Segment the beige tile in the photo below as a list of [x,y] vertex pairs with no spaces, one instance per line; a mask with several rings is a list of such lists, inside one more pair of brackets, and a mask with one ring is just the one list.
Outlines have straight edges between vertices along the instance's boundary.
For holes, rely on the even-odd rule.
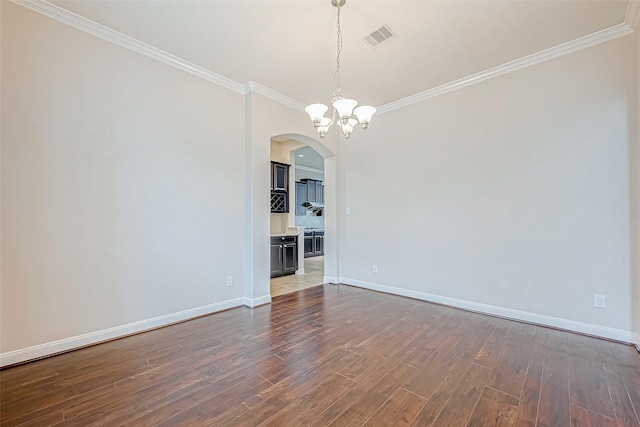
[[324,271],[324,257],[320,255],[320,257],[305,258],[305,275],[290,275],[271,279],[270,284],[272,297],[297,291],[322,284]]

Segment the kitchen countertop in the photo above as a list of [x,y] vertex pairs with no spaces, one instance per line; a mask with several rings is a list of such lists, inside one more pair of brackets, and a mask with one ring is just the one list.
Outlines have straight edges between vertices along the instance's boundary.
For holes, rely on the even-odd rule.
[[270,237],[288,237],[297,236],[297,233],[274,233],[270,234]]

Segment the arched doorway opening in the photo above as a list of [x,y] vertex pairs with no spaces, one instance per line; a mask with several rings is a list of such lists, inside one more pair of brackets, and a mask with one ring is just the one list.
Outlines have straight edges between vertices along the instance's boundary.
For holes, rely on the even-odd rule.
[[[292,292],[331,281],[336,264],[335,219],[335,156],[325,145],[305,135],[293,134],[284,134],[271,137],[270,160],[289,165],[289,207],[288,212],[270,213],[271,257],[271,266],[270,293],[272,297]],[[287,261],[287,253],[292,253],[291,244],[278,246],[278,241],[284,237],[289,241],[291,236],[297,236],[297,265],[295,273],[283,266],[280,270],[277,259]]]

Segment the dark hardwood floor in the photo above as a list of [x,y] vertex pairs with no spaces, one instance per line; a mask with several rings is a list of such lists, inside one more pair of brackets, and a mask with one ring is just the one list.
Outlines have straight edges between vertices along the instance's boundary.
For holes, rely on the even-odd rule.
[[224,426],[363,426],[640,426],[640,355],[630,346],[341,285],[324,285],[274,298],[273,304],[252,310],[240,308],[0,371],[2,426],[199,426],[203,425]]

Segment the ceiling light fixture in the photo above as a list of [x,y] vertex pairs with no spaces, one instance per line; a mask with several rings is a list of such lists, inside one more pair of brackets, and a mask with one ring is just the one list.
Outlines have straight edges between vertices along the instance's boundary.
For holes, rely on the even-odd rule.
[[376,111],[376,108],[369,106],[360,106],[356,108],[357,101],[353,99],[347,99],[341,96],[340,75],[340,54],[342,50],[342,35],[340,21],[340,9],[346,2],[346,0],[331,0],[331,4],[337,8],[337,54],[336,61],[337,67],[334,76],[334,86],[333,97],[331,102],[334,109],[331,117],[323,117],[328,108],[325,104],[311,104],[304,109],[309,115],[314,126],[323,139],[336,122],[340,128],[345,138],[349,138],[353,129],[358,126],[364,130],[368,128],[371,118]]

